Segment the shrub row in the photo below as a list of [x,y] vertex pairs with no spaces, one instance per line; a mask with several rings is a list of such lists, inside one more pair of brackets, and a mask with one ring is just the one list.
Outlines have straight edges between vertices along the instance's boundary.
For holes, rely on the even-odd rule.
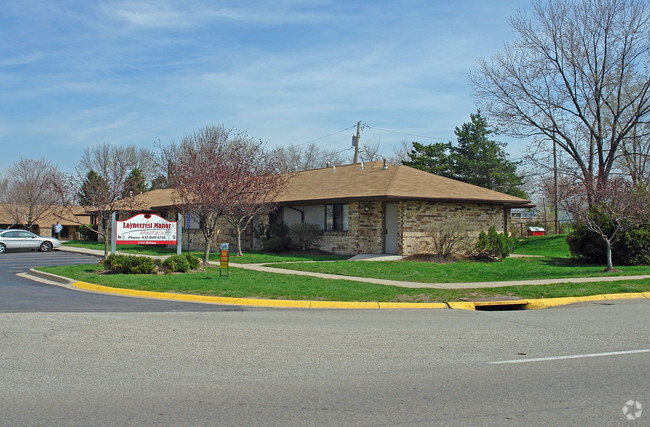
[[144,256],[122,255],[110,254],[103,262],[104,268],[112,273],[125,274],[155,274],[160,270],[166,273],[181,272],[185,272],[198,269],[200,265],[200,259],[189,254],[183,255],[174,255],[167,258],[163,261]]
[[110,254],[103,262],[104,268],[112,273],[125,274],[156,274],[156,268],[152,258],[142,256],[124,255]]

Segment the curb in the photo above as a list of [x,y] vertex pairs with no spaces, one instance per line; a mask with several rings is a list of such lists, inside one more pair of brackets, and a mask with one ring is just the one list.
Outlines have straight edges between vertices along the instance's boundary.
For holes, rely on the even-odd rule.
[[98,293],[143,298],[215,304],[252,306],[276,308],[341,309],[445,309],[445,308],[474,311],[477,307],[512,306],[522,307],[526,310],[542,309],[584,302],[629,299],[650,299],[650,292],[606,294],[577,297],[568,297],[516,300],[510,304],[506,301],[483,302],[479,303],[464,301],[441,303],[410,303],[376,302],[313,301],[264,299],[207,296],[126,289],[93,284],[75,280],[53,274],[30,269],[26,277],[32,276],[54,282],[58,285],[63,285],[69,288]]

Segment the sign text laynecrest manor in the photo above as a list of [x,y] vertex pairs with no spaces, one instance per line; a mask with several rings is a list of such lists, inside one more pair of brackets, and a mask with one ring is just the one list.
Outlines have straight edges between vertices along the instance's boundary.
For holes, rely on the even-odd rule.
[[177,240],[177,222],[168,221],[158,215],[152,214],[139,214],[123,221],[116,221],[116,244],[137,244],[141,245],[176,244]]

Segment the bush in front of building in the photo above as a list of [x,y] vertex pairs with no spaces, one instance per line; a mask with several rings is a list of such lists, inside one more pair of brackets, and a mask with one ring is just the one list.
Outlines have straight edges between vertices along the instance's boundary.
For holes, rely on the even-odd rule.
[[196,270],[200,268],[201,260],[200,258],[190,255],[192,254],[187,253],[185,256],[189,264],[191,270]]
[[186,272],[190,270],[190,263],[186,257],[181,255],[174,255],[170,256],[163,261],[162,266],[166,273],[181,272]]
[[491,226],[486,233],[482,230],[474,247],[474,256],[480,258],[502,260],[508,256],[512,252],[514,245],[514,239],[506,234],[497,232],[495,227]]
[[433,243],[433,254],[437,257],[444,259],[450,258],[454,255],[460,253],[464,253],[471,249],[471,239],[466,232],[467,227],[465,218],[458,214],[451,215],[444,221],[434,223],[431,227],[431,235]]
[[[619,240],[612,245],[612,260],[614,265],[650,265],[650,225],[646,225],[628,231],[621,234]],[[590,230],[582,223],[575,223],[573,230],[567,235],[567,241],[572,257],[582,262],[592,264],[606,264],[606,244],[600,235]],[[607,235],[611,235],[612,225],[605,224],[604,230]]]
[[83,240],[92,241],[97,241],[98,239],[98,225],[96,224],[91,224],[87,225],[81,225],[79,228],[79,232]]
[[112,273],[123,274],[156,274],[156,268],[153,259],[144,256],[124,255],[111,254],[102,262],[105,269]]
[[294,223],[289,226],[289,232],[290,244],[291,246],[304,251],[312,248],[315,241],[319,238],[321,231],[318,225],[307,223]]
[[287,226],[279,224],[260,224],[254,231],[254,236],[260,243],[263,249],[264,250],[270,252],[280,252],[286,249],[290,243],[289,231]]

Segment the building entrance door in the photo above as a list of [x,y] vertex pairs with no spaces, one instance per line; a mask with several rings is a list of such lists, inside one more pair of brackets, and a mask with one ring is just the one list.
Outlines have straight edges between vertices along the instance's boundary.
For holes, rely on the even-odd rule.
[[398,203],[386,203],[384,212],[385,222],[385,253],[390,254],[398,254],[399,249],[398,246]]

